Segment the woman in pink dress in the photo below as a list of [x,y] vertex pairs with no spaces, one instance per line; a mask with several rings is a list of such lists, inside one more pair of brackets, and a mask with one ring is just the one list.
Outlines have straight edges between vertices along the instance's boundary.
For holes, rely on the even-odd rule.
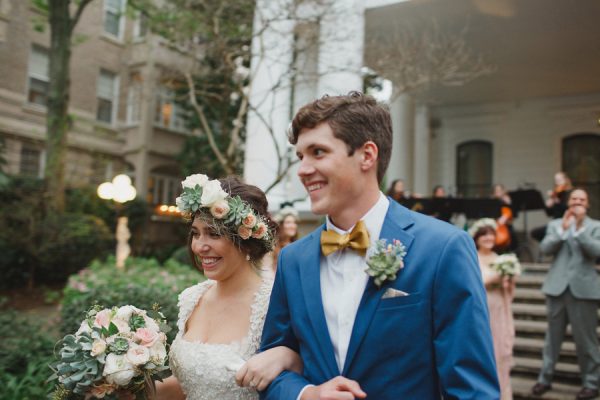
[[501,389],[501,400],[508,400],[513,399],[510,378],[510,372],[513,362],[513,348],[515,333],[513,317],[511,306],[514,296],[515,282],[514,278],[504,277],[490,267],[498,255],[493,250],[496,238],[495,221],[491,219],[484,219],[476,222],[470,232],[475,242],[484,285],[486,289],[491,329],[493,338],[494,350],[499,381]]

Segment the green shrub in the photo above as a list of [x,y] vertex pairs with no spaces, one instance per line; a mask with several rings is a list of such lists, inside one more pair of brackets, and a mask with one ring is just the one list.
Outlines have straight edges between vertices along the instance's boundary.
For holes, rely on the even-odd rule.
[[188,266],[172,260],[162,266],[155,259],[129,258],[123,271],[116,270],[114,258],[110,257],[106,262],[93,262],[91,266],[72,276],[64,290],[64,295],[62,303],[62,321],[61,330],[63,334],[73,333],[77,330],[87,310],[96,303],[104,307],[120,306],[130,304],[143,309],[150,310],[153,304],[158,303],[172,329],[167,335],[171,342],[177,331],[176,325],[178,313],[177,302],[179,293],[186,288],[195,284],[205,279],[202,274]]
[[80,214],[49,215],[42,223],[41,232],[43,239],[40,244],[38,258],[40,262],[40,271],[44,276],[43,282],[55,281],[64,282],[69,276],[85,267],[95,258],[104,256],[114,249],[113,235],[101,219],[93,216]]
[[53,352],[54,344],[59,339],[48,334],[48,329],[44,329],[39,322],[34,322],[31,317],[25,316],[12,310],[0,312],[0,367],[0,400],[29,399],[44,399],[49,389],[46,381],[52,372],[48,366],[53,360]]
[[190,256],[187,245],[186,246],[180,247],[172,253],[168,261],[172,260],[178,263],[186,265],[192,266],[192,262],[190,258]]
[[18,177],[12,177],[8,186],[0,188],[0,252],[2,256],[0,260],[0,287],[18,287],[28,283],[32,286],[36,283],[45,283],[55,281],[65,281],[69,275],[87,266],[92,259],[105,256],[114,246],[113,234],[102,220],[95,216],[82,214],[76,210],[63,214],[44,215],[44,189],[42,180]]

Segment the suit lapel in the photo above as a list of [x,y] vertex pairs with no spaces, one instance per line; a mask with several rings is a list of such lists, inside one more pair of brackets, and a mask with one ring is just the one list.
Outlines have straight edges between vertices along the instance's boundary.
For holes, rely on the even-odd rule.
[[[355,319],[342,375],[346,375],[348,370],[365,335],[369,327],[376,309],[383,294],[387,288],[393,285],[395,281],[391,282],[385,281],[380,288],[375,285],[373,278],[369,278],[368,282],[362,297]],[[408,211],[393,200],[390,199],[390,205],[383,224],[379,239],[386,239],[390,244],[393,239],[399,239],[406,248],[407,254],[414,238],[413,234],[404,231],[414,223]],[[396,281],[402,279],[402,271],[399,271]]]
[[300,275],[303,294],[311,324],[314,330],[316,340],[318,343],[323,357],[326,363],[325,367],[331,378],[339,375],[339,370],[336,362],[332,343],[329,334],[322,302],[320,279],[320,235],[324,228],[324,224],[321,228],[312,233],[311,239],[300,263]]

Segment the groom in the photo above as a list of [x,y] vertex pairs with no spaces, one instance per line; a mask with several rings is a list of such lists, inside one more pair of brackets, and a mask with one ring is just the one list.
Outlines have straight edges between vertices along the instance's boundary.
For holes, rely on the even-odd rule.
[[[298,174],[310,197],[313,213],[327,216],[325,224],[307,236],[282,249],[263,333],[261,350],[283,345],[299,352],[304,364],[303,375],[285,371],[279,375],[261,395],[263,399],[294,400],[369,398],[375,400],[500,399],[485,297],[473,242],[467,234],[446,223],[412,212],[386,197],[378,189],[389,162],[392,144],[392,132],[389,112],[371,97],[352,92],[345,96],[326,96],[302,107],[293,120],[290,142],[295,145],[300,162]],[[394,261],[403,268],[379,285],[365,273],[369,253],[364,254],[380,238],[399,249],[396,239],[404,246],[405,255],[397,254]],[[385,267],[396,269],[391,261]]]

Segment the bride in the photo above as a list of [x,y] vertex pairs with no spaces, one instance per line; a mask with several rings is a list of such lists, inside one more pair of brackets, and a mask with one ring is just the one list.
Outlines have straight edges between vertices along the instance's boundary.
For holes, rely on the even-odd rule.
[[259,399],[257,390],[263,390],[284,368],[301,373],[302,364],[298,354],[285,347],[278,347],[256,355],[270,296],[272,280],[260,276],[260,261],[272,248],[274,240],[273,233],[274,222],[268,217],[266,196],[257,187],[245,184],[235,177],[209,181],[205,175],[195,174],[182,181],[183,193],[177,200],[178,209],[192,220],[188,246],[195,266],[203,271],[208,280],[184,290],[179,297],[178,333],[170,349],[170,366],[174,375],[156,384],[156,399],[223,400]]

